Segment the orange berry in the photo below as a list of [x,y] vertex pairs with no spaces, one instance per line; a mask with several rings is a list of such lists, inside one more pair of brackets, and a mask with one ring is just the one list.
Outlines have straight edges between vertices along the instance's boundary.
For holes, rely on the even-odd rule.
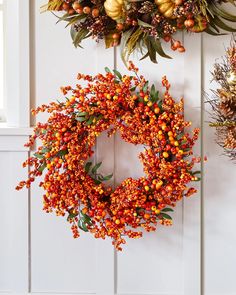
[[189,19],[185,20],[184,24],[186,28],[190,28],[194,26],[195,23],[193,19]]
[[119,40],[120,36],[120,34],[118,33],[114,33],[112,36],[113,39],[115,40]]
[[165,40],[163,41],[169,42],[171,39],[172,38],[168,35],[166,35],[163,39]]
[[122,31],[124,27],[125,26],[121,23],[118,23],[116,26],[117,30]]
[[150,214],[146,213],[145,212],[144,217],[145,219],[149,219],[150,218]]
[[98,8],[94,8],[92,11],[92,16],[95,18],[99,16],[99,12],[100,13]]
[[160,112],[160,108],[158,107],[157,106],[154,110],[154,113],[157,114]]
[[76,10],[80,8],[81,8],[81,4],[78,2],[74,2],[72,5],[73,9]]
[[75,12],[76,11],[72,8],[68,10],[68,14],[73,15]]
[[83,12],[83,8],[82,7],[77,9],[76,8],[76,12],[79,14],[82,14]]
[[70,5],[69,4],[64,2],[62,5],[62,10],[68,11],[70,9]]
[[50,158],[51,157],[51,153],[49,152],[45,154],[45,158]]
[[173,47],[177,49],[177,47],[178,49],[181,45],[180,41],[174,41],[173,46]]
[[181,46],[177,48],[178,51],[182,53],[183,52],[185,52],[185,48],[182,46]]
[[86,14],[90,14],[91,10],[91,8],[87,6],[86,5],[83,9],[83,13]]

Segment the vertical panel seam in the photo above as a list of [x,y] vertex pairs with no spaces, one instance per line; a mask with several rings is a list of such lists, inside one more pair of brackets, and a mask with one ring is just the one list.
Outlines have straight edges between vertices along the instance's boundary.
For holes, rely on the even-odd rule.
[[[32,189],[28,188],[28,292],[31,293],[31,259],[31,190]],[[28,159],[30,156],[30,150],[28,153]],[[30,166],[28,169],[28,173],[30,173]]]
[[200,252],[201,250],[200,257],[201,261],[200,263],[200,267],[201,275],[200,273],[201,291],[201,295],[205,295],[204,268],[204,178],[204,127],[204,114],[205,110],[204,103],[204,96],[203,87],[204,75],[203,64],[204,60],[203,51],[203,36],[201,33],[201,86],[201,134],[200,138],[201,142],[201,190],[200,188],[201,194],[201,202],[200,206],[201,210],[200,212],[201,216],[200,215],[201,225],[200,232],[201,236],[200,239],[201,243]]

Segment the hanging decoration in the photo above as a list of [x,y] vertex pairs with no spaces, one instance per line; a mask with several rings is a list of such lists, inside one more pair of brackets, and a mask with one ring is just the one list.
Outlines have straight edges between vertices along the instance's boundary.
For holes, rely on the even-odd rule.
[[[121,75],[116,69],[112,72],[106,67],[106,75],[100,74],[94,76],[78,74],[78,80],[84,80],[86,85],[77,84],[75,88],[69,86],[61,88],[66,99],[41,106],[33,111],[34,115],[45,111],[49,113],[49,119],[44,123],[37,123],[34,132],[26,146],[33,147],[37,139],[41,144],[33,156],[26,160],[23,166],[29,166],[29,179],[20,182],[16,189],[29,188],[36,177],[42,178],[40,185],[45,191],[43,198],[45,212],[54,212],[59,216],[65,216],[70,224],[75,238],[80,236],[79,231],[90,232],[96,238],[111,238],[115,246],[119,251],[126,238],[138,238],[142,236],[142,229],[148,231],[155,231],[159,224],[166,225],[172,225],[171,214],[178,201],[195,193],[197,189],[188,186],[191,182],[198,181],[200,171],[194,170],[195,163],[199,163],[200,159],[193,156],[192,149],[198,137],[199,129],[194,129],[192,135],[185,130],[192,124],[184,120],[183,109],[183,100],[176,104],[169,91],[170,85],[165,76],[162,80],[162,84],[165,89],[163,99],[154,85],[150,85],[144,77],[138,74],[138,69],[130,62],[129,69],[134,74],[130,75]],[[95,163],[91,160],[96,140],[105,131],[110,137],[118,131],[123,140],[131,144],[144,146],[144,150],[139,154],[139,158],[143,165],[145,176],[136,179],[130,177],[121,182],[115,189],[104,183],[112,178],[112,174],[103,176],[100,170],[102,163]]]
[[213,97],[207,101],[212,105],[212,115],[211,113],[212,121],[209,125],[216,128],[216,132],[217,142],[224,150],[225,154],[229,156],[232,160],[236,160],[236,41],[233,36],[230,47],[226,51],[226,55],[221,62],[215,64],[213,74],[212,72],[213,79],[220,87],[214,92],[212,89]]
[[105,39],[106,48],[121,44],[121,55],[124,62],[128,62],[130,54],[138,50],[142,55],[142,59],[149,57],[153,63],[157,63],[157,55],[167,58],[172,58],[163,51],[162,44],[163,40],[170,43],[171,49],[181,52],[186,51],[181,41],[174,39],[174,36],[177,31],[184,31],[196,33],[204,31],[213,35],[219,35],[222,28],[225,31],[232,32],[236,30],[229,24],[236,21],[236,15],[231,14],[222,8],[222,3],[230,2],[233,6],[235,1],[231,0],[227,1],[215,0],[208,1],[204,0],[101,0],[51,0],[41,9],[44,11],[52,11],[54,14],[59,11],[63,13],[57,14],[58,21],[67,21],[67,26],[71,26],[71,36],[76,47],[81,47],[81,42],[85,39],[90,37],[96,40]]

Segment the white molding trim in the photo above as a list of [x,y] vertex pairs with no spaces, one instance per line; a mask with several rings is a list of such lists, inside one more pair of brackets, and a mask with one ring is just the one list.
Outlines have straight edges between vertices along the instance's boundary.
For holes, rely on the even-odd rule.
[[18,135],[24,136],[28,136],[32,134],[33,132],[33,128],[28,127],[24,128],[9,127],[4,123],[0,123],[0,136],[20,136]]
[[29,0],[7,0],[5,3],[5,33],[4,31],[5,39],[6,80],[6,114],[8,126],[17,127],[29,127],[30,117],[29,111],[30,109],[30,95],[29,66],[29,61],[30,57],[29,52],[29,11]]
[[29,151],[29,148],[24,146],[24,145],[28,140],[29,139],[28,135],[12,135],[14,136],[6,135],[0,135],[0,152],[25,152]]

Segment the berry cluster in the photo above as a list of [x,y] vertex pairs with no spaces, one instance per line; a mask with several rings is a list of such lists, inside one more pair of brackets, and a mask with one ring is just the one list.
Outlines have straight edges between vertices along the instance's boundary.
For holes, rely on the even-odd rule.
[[[192,149],[198,137],[199,129],[195,129],[192,136],[184,130],[192,123],[184,121],[183,110],[183,99],[178,104],[174,101],[169,92],[170,85],[165,76],[162,80],[162,85],[166,89],[162,99],[154,85],[150,86],[147,80],[138,74],[138,70],[131,62],[128,69],[133,72],[133,76],[121,75],[116,69],[112,72],[106,67],[106,75],[100,74],[94,76],[78,74],[78,79],[86,81],[86,87],[77,84],[75,88],[63,87],[62,91],[67,100],[58,103],[54,102],[40,107],[33,111],[34,115],[45,111],[49,113],[49,117],[46,123],[38,123],[34,129],[34,133],[26,145],[32,147],[37,139],[42,143],[33,156],[26,160],[23,166],[30,166],[28,180],[20,182],[16,189],[18,190],[24,187],[29,187],[36,177],[43,177],[40,185],[45,191],[43,198],[45,212],[54,212],[59,216],[66,216],[71,225],[74,237],[79,237],[79,230],[88,231],[98,238],[111,237],[116,248],[121,251],[121,244],[125,244],[125,237],[137,238],[142,236],[142,228],[148,231],[155,231],[158,224],[169,225],[173,223],[170,214],[178,201],[195,193],[196,189],[187,185],[191,182],[199,180],[198,175],[199,171],[193,171],[194,165],[201,160],[192,156]],[[113,176],[103,176],[99,171],[100,163],[93,165],[91,159],[96,139],[103,132],[107,132],[109,136],[119,131],[123,140],[134,145],[141,144],[144,148],[139,157],[143,165],[145,176],[138,179],[127,178],[113,190],[110,186],[103,184]]]

